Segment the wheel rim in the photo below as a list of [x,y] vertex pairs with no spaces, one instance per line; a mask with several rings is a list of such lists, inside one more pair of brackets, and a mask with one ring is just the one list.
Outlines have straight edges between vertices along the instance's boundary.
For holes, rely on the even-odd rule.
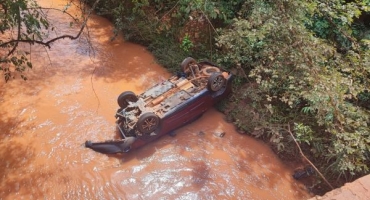
[[142,129],[148,131],[152,131],[152,128],[153,130],[155,126],[156,128],[157,122],[156,118],[152,117],[149,118],[144,120],[144,123],[142,125]]
[[217,90],[221,89],[224,83],[224,80],[222,76],[219,76],[217,77],[213,80],[212,85],[213,90]]

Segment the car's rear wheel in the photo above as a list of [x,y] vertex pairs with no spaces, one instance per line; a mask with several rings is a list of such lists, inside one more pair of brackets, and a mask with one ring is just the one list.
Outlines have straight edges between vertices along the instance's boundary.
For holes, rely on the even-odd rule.
[[182,73],[183,72],[185,72],[186,73],[191,71],[190,67],[193,65],[197,64],[196,60],[195,59],[191,57],[186,57],[188,58],[185,58],[182,62],[180,66],[181,66]]
[[217,72],[215,73],[214,73],[209,77],[207,85],[208,90],[215,92],[221,89],[225,86],[226,82],[226,80],[222,74],[223,73]]
[[149,134],[158,128],[160,120],[160,119],[156,114],[149,112],[147,113],[143,113],[145,114],[141,115],[137,123],[137,127],[139,131],[143,134]]
[[118,105],[123,109],[127,107],[129,104],[129,102],[136,102],[138,99],[136,95],[131,91],[126,91],[122,93],[121,93],[118,98],[117,101]]

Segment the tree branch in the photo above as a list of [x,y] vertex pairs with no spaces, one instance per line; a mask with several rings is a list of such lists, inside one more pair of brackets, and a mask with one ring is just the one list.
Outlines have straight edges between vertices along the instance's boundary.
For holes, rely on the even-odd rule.
[[175,5],[166,13],[161,17],[160,21],[168,14],[174,10],[180,1],[181,0],[177,1]]
[[294,137],[292,132],[291,131],[289,123],[288,126],[288,130],[287,130],[290,135],[293,139],[295,143],[298,148],[301,155],[315,170],[326,183],[333,191],[334,188],[328,181],[324,176],[316,167],[304,154],[297,141],[295,137]]
[[79,20],[70,14],[71,13],[66,12],[66,10],[62,10],[55,8],[45,8],[47,7],[43,8],[45,7],[41,7],[38,9],[45,10],[52,10],[59,11],[70,16],[73,20],[77,22]]
[[[21,17],[20,8],[18,7],[17,19],[18,21],[17,37],[17,40],[20,40],[21,34]],[[18,42],[16,42],[16,43],[13,47],[11,51],[10,50],[7,56],[11,56],[9,55],[13,54],[17,47],[18,46]]]
[[[89,11],[88,15],[85,18],[83,23],[77,35],[76,36],[68,35],[64,35],[57,37],[45,42],[41,40],[40,40],[20,39],[20,25],[18,25],[18,39],[16,40],[11,40],[7,42],[1,44],[0,47],[4,47],[7,45],[11,44],[16,43],[16,44],[13,48],[9,53],[8,56],[12,54],[15,50],[17,46],[18,43],[27,43],[31,44],[31,45],[35,43],[38,44],[51,48],[50,44],[58,40],[68,38],[72,40],[79,38],[87,24],[87,22],[92,12],[95,8],[97,4],[98,4],[100,0],[97,0],[93,5]],[[20,19],[19,22],[20,24]]]

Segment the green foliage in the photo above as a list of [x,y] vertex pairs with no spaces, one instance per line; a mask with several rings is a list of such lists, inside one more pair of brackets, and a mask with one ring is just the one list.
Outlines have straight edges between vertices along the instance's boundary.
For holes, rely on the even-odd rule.
[[359,93],[357,97],[358,101],[357,103],[358,105],[368,109],[370,110],[370,92],[367,90],[364,91]]
[[[212,1],[198,0],[163,1],[155,0],[137,0],[125,1],[110,0],[106,1],[101,1],[98,6],[97,14],[109,17],[115,23],[115,35],[123,30],[125,39],[149,46],[151,42],[164,35],[170,39],[176,40],[184,51],[188,51],[193,48],[200,51],[206,49],[203,44],[194,43],[193,36],[182,33],[184,26],[191,24],[195,25],[198,24],[210,24],[215,27],[222,25],[231,23],[233,18],[237,15],[236,10],[240,9],[244,1],[242,0],[225,1],[221,0]],[[207,31],[205,32],[197,32],[200,38],[209,37],[210,33]],[[87,3],[92,4],[93,0],[86,0]]]
[[[212,49],[214,44],[210,44],[212,41],[211,32],[195,29],[204,24],[208,25],[214,21],[218,22],[213,25],[230,23],[233,17],[237,15],[235,11],[240,8],[243,2],[242,0],[226,1],[209,1],[199,0],[195,1],[191,0],[169,1],[147,0],[138,0],[124,1],[111,0],[100,2],[97,11],[98,14],[109,17],[115,24],[114,36],[123,30],[125,39],[131,41],[147,46],[154,51],[154,54],[158,55],[158,61],[166,66],[174,62],[172,56],[161,52],[168,52],[170,48],[175,50],[172,54],[188,56],[210,58],[209,49]],[[176,61],[176,67],[183,58],[183,57]],[[90,5],[93,0],[86,0]],[[184,27],[188,27],[188,31],[184,31]],[[152,47],[163,48],[165,49],[155,49]],[[206,49],[205,45],[212,46]],[[171,45],[177,45],[176,49]],[[195,41],[197,37],[199,41]],[[205,28],[210,29],[210,27]]]
[[157,39],[148,46],[148,50],[149,50],[153,53],[157,60],[161,65],[166,67],[166,68],[172,72],[178,72],[180,68],[180,64],[183,59],[189,56],[188,55],[188,54],[181,50],[181,49],[178,44],[170,40],[169,41],[167,37],[161,36],[163,37],[157,37]]
[[180,45],[180,47],[183,51],[187,53],[192,49],[194,45],[190,39],[188,34],[186,34],[182,41]]
[[[286,141],[282,137],[288,136],[274,126],[295,123],[294,129],[297,140],[311,146],[309,154],[324,168],[334,175],[339,176],[348,174],[357,175],[368,173],[369,163],[368,156],[370,148],[369,131],[369,111],[363,107],[359,107],[354,103],[357,97],[365,99],[364,91],[369,88],[370,66],[370,53],[368,48],[361,48],[359,43],[352,33],[352,21],[368,8],[363,2],[324,1],[320,3],[316,1],[288,1],[279,0],[275,1],[249,0],[244,4],[245,11],[240,11],[241,15],[235,19],[230,29],[223,29],[221,35],[216,39],[220,52],[220,62],[239,64],[245,72],[249,72],[249,78],[253,78],[258,85],[260,99],[253,96],[251,104],[257,106],[261,122],[257,125],[265,127],[265,134],[280,149],[288,145],[279,143]],[[238,89],[235,94],[241,99],[246,95],[245,90]],[[248,118],[249,112],[238,113],[237,119]],[[242,128],[246,125],[236,124]]]
[[314,32],[316,36],[337,43],[337,48],[341,51],[345,51],[352,48],[353,40],[355,38],[359,39],[359,38],[363,37],[364,31],[366,31],[364,25],[360,22],[356,22],[356,19],[360,17],[360,15],[366,13],[369,9],[370,2],[365,0],[366,1],[349,1],[345,2],[339,1],[326,1],[318,4],[313,12],[308,13],[310,17],[306,20],[306,24],[308,28]]
[[45,30],[47,30],[50,26],[43,12],[39,8],[36,2],[32,0],[21,0],[13,1],[7,0],[0,3],[1,8],[0,11],[0,32],[8,37],[1,38],[0,42],[0,46],[2,53],[0,57],[0,69],[3,73],[5,80],[8,81],[13,78],[18,74],[20,74],[21,78],[25,80],[27,79],[23,73],[28,69],[32,68],[32,64],[28,59],[29,51],[18,50],[17,48],[20,41],[29,41],[30,45],[36,40],[41,40],[46,33]]
[[309,126],[305,125],[302,123],[295,123],[294,126],[294,131],[296,135],[295,135],[297,142],[301,143],[303,142],[309,145],[313,141],[314,137],[313,135],[313,131]]
[[164,0],[166,1],[160,0],[155,0],[150,4],[153,4],[162,14],[171,11],[171,17],[181,19],[180,21],[183,23],[193,14],[191,13],[196,13],[204,17],[207,17],[212,20],[219,20],[225,23],[229,23],[236,15],[235,11],[239,9],[244,1],[242,0],[234,0],[230,1],[216,0],[209,1],[203,0],[182,0],[176,1]]
[[[99,15],[107,17],[111,20],[114,25],[115,29],[113,31],[114,34],[111,39],[114,39],[122,30],[123,32],[124,20],[124,13],[128,11],[124,9],[127,6],[124,1],[116,0],[108,0],[104,1],[99,1],[99,2],[96,8],[96,13]],[[91,6],[92,5],[94,4],[95,0],[81,0],[82,2],[87,4]]]

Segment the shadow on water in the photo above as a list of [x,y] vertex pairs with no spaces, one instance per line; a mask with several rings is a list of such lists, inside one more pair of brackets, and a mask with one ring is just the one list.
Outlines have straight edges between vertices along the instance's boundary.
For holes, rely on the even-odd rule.
[[[0,119],[0,157],[2,161],[0,163],[0,199],[7,199],[9,195],[19,194],[25,197],[31,195],[34,197],[41,196],[47,191],[41,187],[47,179],[53,173],[42,173],[31,165],[35,157],[35,150],[29,140],[22,138],[23,134],[23,131],[30,131],[33,125],[31,124],[25,125],[20,129],[18,128],[20,124],[25,124],[25,120],[17,117],[9,117],[5,119]],[[2,109],[0,112],[0,116],[5,116],[9,115],[1,104]]]
[[[270,190],[276,188],[283,183],[289,183],[285,186],[288,188],[295,188],[293,196],[299,199],[307,195],[307,192],[303,185],[298,184],[291,176],[291,172],[287,169],[288,167],[284,165],[267,145],[259,141],[253,141],[259,144],[260,148],[264,146],[266,148],[264,153],[259,155],[253,150],[247,150],[249,149],[253,149],[253,147],[246,148],[247,151],[250,151],[254,153],[249,153],[239,154],[237,159],[235,160],[237,168],[242,175],[243,173],[247,177],[253,177],[251,183],[253,183],[253,187],[265,190],[266,189]],[[284,194],[282,191],[281,193],[283,196]],[[244,137],[249,137],[245,135]]]
[[192,177],[192,185],[199,189],[199,190],[205,186],[205,184],[209,182],[210,180],[210,170],[208,166],[206,165],[205,161],[199,160],[191,160],[191,162],[192,166],[193,166],[191,175]]
[[24,197],[32,197],[34,198],[41,197],[48,192],[48,187],[44,187],[45,182],[47,181],[49,177],[53,175],[54,172],[49,171],[41,172],[33,166],[31,164],[35,157],[34,150],[31,146],[26,143],[14,141],[7,141],[7,142],[0,144],[0,156],[3,160],[0,164],[0,177],[2,177],[1,181],[0,194],[1,198],[7,199],[11,195],[18,194]]
[[[134,149],[127,153],[113,154],[107,154],[108,157],[119,159],[122,162],[128,162],[133,159],[139,160],[143,160],[147,158],[149,158],[154,155],[157,150],[162,148],[166,145],[165,144],[157,142],[156,141],[160,140],[165,137],[167,137],[164,135],[160,137],[153,141],[149,142],[143,146],[136,149]],[[116,136],[115,134],[114,139],[121,139],[120,135],[117,130],[116,132]]]
[[[1,129],[0,138],[0,143],[4,142],[7,138],[11,138],[11,137],[23,135],[21,131],[18,131],[17,127],[21,124],[24,123],[24,120],[16,117],[12,117],[10,118],[6,118],[5,120],[0,118],[0,131]],[[0,111],[0,115],[5,115],[3,114],[5,113]]]
[[[94,75],[95,78],[101,78],[109,83],[116,82],[120,80],[123,80],[137,84],[140,79],[139,83],[143,83],[148,88],[147,81],[157,77],[159,73],[152,70],[159,70],[165,75],[166,71],[157,64],[154,57],[150,54],[148,52],[145,47],[124,41],[120,35],[112,40],[113,32],[113,28],[108,20],[100,18],[94,17],[97,18],[89,23],[89,28],[94,31],[92,34],[92,40],[99,40],[100,46],[93,46],[96,57],[94,64],[96,67]],[[181,62],[179,61],[179,67]]]

